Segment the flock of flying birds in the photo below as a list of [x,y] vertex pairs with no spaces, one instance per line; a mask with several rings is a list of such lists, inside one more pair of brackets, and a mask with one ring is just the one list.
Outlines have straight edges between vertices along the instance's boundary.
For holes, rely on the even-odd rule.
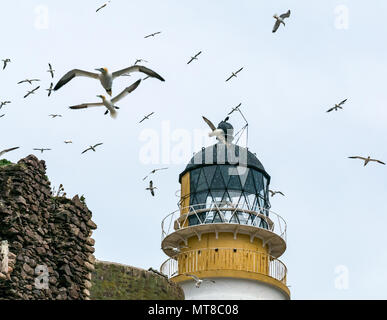
[[[161,81],[166,81],[157,72],[137,63],[149,62],[143,59],[136,59],[135,63],[131,66],[112,72],[104,67],[96,69],[97,73],[79,69],[73,69],[69,71],[59,80],[55,86],[52,81],[49,88],[45,89],[50,97],[53,91],[57,91],[76,77],[85,77],[98,80],[108,95],[96,95],[103,101],[97,102],[83,103],[68,107],[74,110],[85,109],[93,107],[106,107],[105,115],[109,114],[113,118],[117,117],[117,109],[120,109],[116,104],[132,92],[137,89],[143,79],[155,78]],[[129,76],[134,72],[139,72],[147,75],[142,79],[138,80],[129,86],[112,98],[112,88],[114,79],[121,76]],[[210,137],[216,136],[219,141],[228,144],[225,137],[223,130],[217,128],[210,120],[203,116],[203,120],[207,123],[211,130],[209,134]],[[280,15],[274,14],[275,23],[271,33],[275,33],[281,25],[285,26],[284,20],[290,17],[292,11],[288,10],[287,12]],[[355,156],[351,156],[350,159],[359,159],[364,161],[364,167],[370,162],[374,162],[385,165],[382,161],[369,157]],[[327,112],[336,111],[343,108],[343,104],[348,100],[346,99],[327,110]],[[34,78],[30,79],[28,78],[18,82],[17,84],[27,83],[30,85],[41,80]],[[80,154],[83,154],[91,150],[95,152],[97,147],[104,143],[98,143],[91,145]],[[227,82],[238,75],[244,68],[241,67],[224,80]],[[149,185],[146,189],[154,196],[156,188],[151,179]],[[187,65],[197,60],[202,51],[199,51],[188,60]],[[37,86],[31,90],[28,90],[24,97],[25,98],[35,93],[41,86]],[[55,72],[52,66],[49,62],[47,71],[53,80]],[[3,70],[12,62],[10,58],[2,59],[3,65]],[[159,35],[162,31],[158,31],[144,36],[145,39]],[[143,180],[145,180],[149,175],[169,168],[159,168],[151,171]],[[151,112],[143,117],[139,123],[149,119],[155,112]],[[1,151],[0,156],[8,152],[18,149],[20,147],[15,147]],[[241,103],[228,112],[228,116],[234,112],[239,110]],[[0,110],[12,101],[6,101],[0,101]],[[111,1],[110,0],[95,10],[98,12],[107,6]],[[272,197],[277,194],[284,195],[281,191],[277,191],[269,190]],[[51,150],[50,148],[34,148],[33,150],[42,152]],[[50,114],[50,118],[62,117],[62,115],[56,114]],[[65,145],[73,142],[70,140],[64,140]],[[1,119],[6,114],[0,114]],[[228,117],[223,121],[228,121]]]

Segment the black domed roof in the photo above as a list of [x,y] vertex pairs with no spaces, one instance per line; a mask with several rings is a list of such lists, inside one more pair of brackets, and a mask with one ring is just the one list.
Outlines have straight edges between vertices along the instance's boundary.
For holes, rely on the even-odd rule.
[[[228,147],[224,144],[219,142],[217,144],[204,148],[193,156],[183,172],[179,176],[179,181],[181,181],[182,176],[187,172],[197,168],[210,165],[221,164],[226,164],[246,166],[246,167],[257,170],[261,172],[265,175],[268,180],[270,180],[270,176],[265,170],[262,164],[254,154],[247,149],[234,144],[232,144]],[[242,159],[242,163],[237,160]],[[241,154],[245,151],[245,155]]]
[[221,121],[218,125],[217,129],[221,129],[224,131],[226,138],[227,141],[231,142],[233,139],[234,129],[232,125],[226,121],[227,120],[228,120],[227,117],[225,121]]

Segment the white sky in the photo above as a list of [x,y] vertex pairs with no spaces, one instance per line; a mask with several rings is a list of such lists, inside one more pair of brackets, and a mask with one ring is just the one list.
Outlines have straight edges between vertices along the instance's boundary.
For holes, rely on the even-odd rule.
[[[286,197],[277,196],[271,199],[272,209],[284,218],[288,225],[288,249],[281,259],[289,269],[288,279],[293,299],[384,299],[387,282],[386,217],[386,167],[373,163],[364,168],[360,161],[348,159],[352,155],[367,155],[387,161],[387,125],[385,75],[387,71],[384,15],[387,10],[386,1],[321,1],[234,1],[228,0],[198,1],[158,0],[132,1],[114,0],[105,8],[95,13],[103,1],[15,1],[3,3],[0,22],[1,40],[0,59],[11,58],[12,62],[0,74],[0,101],[11,100],[0,112],[6,114],[0,121],[0,149],[17,146],[22,148],[7,155],[7,160],[16,161],[32,153],[35,147],[46,147],[54,149],[37,157],[47,162],[49,177],[53,185],[63,184],[68,195],[84,194],[98,228],[94,233],[96,258],[147,268],[158,268],[167,257],[160,251],[161,221],[168,213],[177,210],[175,191],[179,189],[178,176],[198,147],[194,147],[194,130],[209,131],[201,118],[203,114],[217,124],[239,101],[249,122],[249,147],[258,157],[271,177],[271,189],[284,191]],[[116,120],[103,115],[104,109],[69,111],[68,106],[80,103],[98,101],[97,94],[105,94],[98,81],[76,78],[48,98],[46,90],[51,82],[47,63],[51,62],[56,72],[54,83],[71,68],[90,70],[104,66],[114,70],[131,65],[138,57],[148,60],[147,66],[163,76],[166,82],[150,79],[143,81],[134,92],[119,103],[120,109]],[[140,155],[146,143],[142,138],[153,131],[160,140],[160,162],[145,165]],[[158,189],[154,198],[144,189],[148,184],[141,179],[152,169],[161,166],[170,168],[151,177]],[[172,160],[183,133],[188,140],[188,153],[179,161],[162,161],[168,154]],[[113,96],[143,75],[135,74],[119,79],[113,84]],[[283,13],[292,9],[291,18],[273,35],[274,13]],[[24,94],[36,85],[15,84],[24,78],[42,78],[38,92],[23,100]],[[348,288],[340,290],[334,286],[340,275],[334,269],[342,265],[348,270]],[[348,29],[337,29],[338,22],[340,5],[348,10]],[[330,113],[324,111],[345,98],[349,98],[342,111]],[[80,154],[88,145],[104,142],[95,153]],[[244,123],[236,112],[230,120],[237,131]],[[244,71],[226,84],[225,79],[243,65]],[[200,59],[187,66],[188,58],[201,50]],[[142,116],[153,111],[155,116],[139,125]],[[163,32],[154,38],[144,39],[146,35],[158,31]],[[50,113],[62,114],[63,118],[50,119]],[[163,128],[169,128],[171,136],[166,138]],[[66,139],[74,140],[72,145],[63,144]]]

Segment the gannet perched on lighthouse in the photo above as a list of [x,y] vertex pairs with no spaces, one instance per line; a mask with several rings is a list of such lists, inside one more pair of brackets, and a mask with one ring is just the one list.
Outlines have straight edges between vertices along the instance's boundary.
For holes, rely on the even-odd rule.
[[54,91],[58,90],[64,85],[77,76],[83,76],[91,78],[98,79],[106,91],[111,97],[112,93],[112,88],[113,80],[118,77],[125,74],[129,74],[135,72],[141,72],[151,77],[157,78],[161,81],[165,81],[161,76],[152,70],[146,67],[139,65],[133,65],[133,66],[110,73],[107,68],[102,68],[94,69],[100,72],[99,74],[78,69],[74,69],[65,74],[58,82],[54,87]]
[[110,114],[112,118],[116,118],[117,114],[116,110],[114,110],[119,108],[113,104],[117,102],[133,91],[137,88],[141,81],[141,80],[142,79],[138,80],[130,86],[126,88],[119,94],[115,97],[111,99],[111,100],[102,95],[97,95],[97,97],[101,98],[103,102],[95,103],[86,103],[74,106],[71,106],[68,108],[73,109],[82,109],[90,107],[105,106],[107,109],[105,113],[105,116],[110,110]]
[[[214,124],[208,119],[206,117],[202,116],[203,120],[207,123],[211,130],[210,134],[209,132],[209,137],[217,136],[216,137],[217,139],[223,143],[229,146],[229,143],[226,138],[227,134],[224,130],[224,129],[218,126],[218,128],[216,128]],[[228,120],[228,116],[227,118],[222,122],[226,122]]]

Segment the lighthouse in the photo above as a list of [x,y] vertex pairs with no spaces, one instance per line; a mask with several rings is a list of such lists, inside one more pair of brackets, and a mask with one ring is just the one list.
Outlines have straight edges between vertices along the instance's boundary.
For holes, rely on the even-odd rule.
[[287,269],[284,263],[279,259],[286,249],[286,222],[281,216],[271,210],[269,195],[270,176],[256,156],[246,148],[232,143],[233,139],[233,126],[226,121],[221,121],[217,127],[225,132],[225,139],[196,153],[178,177],[181,186],[178,206],[177,210],[167,215],[162,221],[162,231],[161,248],[169,258],[161,265],[160,271],[182,287],[187,300],[283,300],[290,299],[290,292],[286,282]]

